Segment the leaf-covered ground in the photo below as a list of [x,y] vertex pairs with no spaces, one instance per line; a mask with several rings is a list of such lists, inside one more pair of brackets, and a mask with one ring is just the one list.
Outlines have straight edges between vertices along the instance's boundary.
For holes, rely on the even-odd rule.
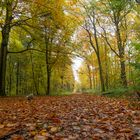
[[51,97],[36,97],[32,100],[28,101],[24,98],[17,98],[13,97],[5,98],[0,98],[0,139],[3,140],[140,140],[140,109],[133,109],[129,107],[129,102],[124,100],[111,99],[106,97],[95,96],[87,95],[71,95],[73,96]]

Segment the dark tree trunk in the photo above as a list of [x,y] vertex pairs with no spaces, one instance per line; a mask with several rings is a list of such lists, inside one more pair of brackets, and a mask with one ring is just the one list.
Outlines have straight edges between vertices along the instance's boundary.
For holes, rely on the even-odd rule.
[[46,50],[46,60],[47,74],[47,86],[46,95],[50,95],[50,91],[51,79],[51,70],[50,66],[49,62],[50,64],[49,57],[50,59],[49,55],[49,51],[47,47]]
[[51,72],[50,74],[49,69],[47,69],[47,88],[46,95],[50,95],[50,91],[51,79]]
[[20,94],[19,93],[19,61],[17,61],[17,65],[16,69],[17,67],[16,76],[16,95]]
[[10,27],[12,20],[12,6],[10,2],[8,1],[4,2],[6,3],[6,14],[5,23],[3,27],[2,28],[2,38],[0,52],[0,94],[1,96],[5,96],[6,95],[5,90],[5,83],[6,71],[6,67],[7,53],[7,49],[9,38],[10,31],[11,27]]
[[32,74],[34,86],[36,93],[36,95],[39,95],[38,88],[35,77],[34,66],[32,54],[32,51],[30,54],[32,68]]
[[101,85],[102,92],[106,91],[105,90],[105,86],[104,81],[102,68],[101,61],[99,55],[97,55],[98,62],[99,68],[100,77]]
[[121,65],[121,75],[122,85],[125,87],[127,87],[127,82],[126,78],[127,80],[126,76],[126,72],[125,61],[122,60],[120,63]]
[[99,73],[100,77],[101,87],[102,92],[106,91],[105,90],[105,85],[104,80],[102,67],[100,55],[100,50],[97,36],[97,31],[95,23],[95,21],[93,21],[94,35],[96,47],[96,54],[98,62],[99,68]]
[[2,31],[2,39],[0,51],[0,94],[1,96],[5,96],[6,95],[5,90],[5,82],[6,72],[6,68],[7,54],[7,48],[9,37],[9,35],[10,29],[6,29],[6,27],[4,27]]
[[12,86],[12,74],[10,72],[9,79],[9,93],[11,96]]
[[50,95],[50,91],[51,79],[51,73],[50,60],[50,53],[48,48],[48,44],[46,42],[46,63],[47,77],[47,86],[46,95]]

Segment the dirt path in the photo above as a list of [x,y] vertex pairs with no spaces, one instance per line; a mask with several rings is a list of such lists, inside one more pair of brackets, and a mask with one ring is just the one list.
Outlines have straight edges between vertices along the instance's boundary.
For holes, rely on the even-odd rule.
[[140,139],[140,110],[136,110],[128,108],[128,101],[112,99],[104,97],[88,95],[78,94],[77,95],[58,97],[37,97],[29,102],[27,100],[20,98],[12,98],[0,99],[0,138],[3,140],[10,140],[8,139],[17,140],[25,140],[23,139],[31,140],[35,139],[36,140],[97,140],[128,140],[132,139],[133,140]]

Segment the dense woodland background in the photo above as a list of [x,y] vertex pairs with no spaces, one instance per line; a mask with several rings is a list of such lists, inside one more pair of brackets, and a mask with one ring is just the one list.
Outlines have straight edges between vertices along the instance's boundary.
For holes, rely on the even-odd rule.
[[[80,0],[4,0],[0,0],[0,61],[0,96],[11,95],[26,95],[32,93],[36,95],[45,95],[58,94],[63,92],[82,91],[98,92],[99,91],[105,92],[105,91],[109,92],[117,89],[120,93],[123,91],[139,91],[140,85],[140,10],[140,6],[136,1],[130,0]],[[73,60],[78,57],[82,58],[82,64],[78,71],[79,81],[75,81],[73,70]]]

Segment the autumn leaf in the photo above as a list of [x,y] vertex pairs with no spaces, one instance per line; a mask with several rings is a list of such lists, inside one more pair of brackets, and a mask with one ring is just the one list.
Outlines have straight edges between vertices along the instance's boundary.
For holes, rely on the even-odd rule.
[[2,124],[0,124],[0,129],[4,128],[4,125]]

